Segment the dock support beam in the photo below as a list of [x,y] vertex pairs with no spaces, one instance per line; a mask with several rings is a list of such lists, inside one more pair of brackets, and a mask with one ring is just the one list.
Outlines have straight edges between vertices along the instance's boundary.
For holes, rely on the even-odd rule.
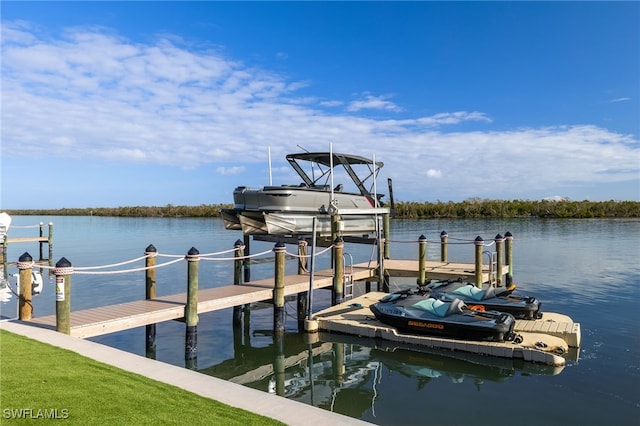
[[482,260],[483,252],[484,240],[478,235],[474,241],[475,247],[475,283],[478,288],[482,288],[483,284],[483,269],[482,271],[483,264]]
[[420,288],[426,284],[426,256],[427,238],[423,235],[421,235],[418,240],[418,271],[417,284]]
[[197,333],[198,315],[197,311],[198,297],[198,282],[199,260],[199,251],[193,246],[186,255],[188,284],[187,295],[187,303],[185,307],[185,320],[186,324],[185,345],[185,355],[186,367],[189,369],[195,369],[195,365],[197,360]]
[[31,255],[26,251],[19,259],[17,265],[19,272],[20,287],[19,288],[19,320],[31,320],[33,312],[32,299],[32,272],[33,260]]
[[440,253],[441,251],[440,259],[441,257],[441,262],[445,263],[448,262],[448,246],[447,244],[448,240],[448,236],[447,231],[443,230],[440,235],[441,242]]
[[275,285],[273,293],[274,313],[274,319],[273,323],[274,333],[284,333],[285,329],[285,319],[284,304],[285,300],[284,291],[285,269],[285,260],[286,248],[284,242],[279,242],[275,244],[273,251],[275,254],[275,268],[274,273],[275,281]]
[[342,238],[339,237],[334,240],[334,273],[333,282],[332,301],[332,305],[336,305],[342,303],[344,300],[344,256],[343,258],[344,243]]
[[63,256],[55,265],[54,273],[56,276],[56,330],[61,333],[70,334],[70,299],[71,275],[73,271],[72,263]]
[[[243,266],[244,248],[245,247],[242,241],[238,239],[234,245],[235,252],[234,253],[235,260],[234,261],[234,285],[242,285],[243,270]],[[241,306],[233,306],[233,318],[232,322],[234,326],[238,326],[241,324],[242,308]]]
[[[151,243],[145,250],[145,256],[147,256],[145,260],[145,280],[146,284],[145,293],[145,299],[150,300],[156,298],[156,274],[157,250]],[[149,324],[145,326],[145,332],[146,340],[145,344],[146,352],[146,357],[152,359],[156,359],[156,324]]]
[[497,260],[496,269],[496,286],[501,288],[504,284],[503,279],[503,253],[504,239],[501,234],[497,234],[494,240],[496,245],[496,256]]
[[513,236],[508,230],[505,234],[505,262],[508,266],[508,271],[506,277],[506,286],[510,286],[513,282],[513,255],[512,257],[513,251]]

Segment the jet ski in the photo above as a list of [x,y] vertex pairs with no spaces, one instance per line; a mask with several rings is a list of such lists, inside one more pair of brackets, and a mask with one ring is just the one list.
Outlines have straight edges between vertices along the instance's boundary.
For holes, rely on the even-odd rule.
[[419,289],[420,292],[431,295],[433,297],[445,301],[451,301],[455,299],[460,299],[470,307],[477,309],[493,310],[512,314],[517,319],[521,319],[532,320],[542,318],[541,307],[541,302],[536,298],[532,296],[517,296],[513,294],[515,285],[506,288],[489,286],[484,288],[479,288],[473,283],[456,280],[457,281],[439,281],[430,283]]
[[500,342],[513,340],[516,336],[513,331],[516,319],[510,314],[502,312],[473,310],[460,299],[442,300],[426,295],[417,294],[411,291],[402,291],[395,293],[389,294],[370,306],[371,310],[377,319],[386,324],[411,333],[441,337],[469,340],[476,340]]

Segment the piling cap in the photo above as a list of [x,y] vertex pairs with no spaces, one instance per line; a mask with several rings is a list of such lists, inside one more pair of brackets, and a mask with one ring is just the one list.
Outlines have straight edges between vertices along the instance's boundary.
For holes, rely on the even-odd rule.
[[157,250],[153,244],[151,244],[145,249],[145,253],[157,253]]
[[64,257],[63,257],[56,263],[55,267],[58,268],[67,268],[72,266],[71,262],[67,259]]
[[423,233],[421,236],[420,234],[419,241],[420,242],[422,242],[427,240],[427,239],[424,235]]
[[33,259],[31,255],[27,252],[24,252],[19,258],[19,262],[31,262]]
[[494,239],[497,240],[503,240],[503,236],[502,235],[498,233],[495,237]]
[[506,239],[507,238],[511,238],[513,236],[511,232],[507,231],[505,234]]
[[344,240],[343,239],[341,236],[339,236],[334,240],[334,244],[339,244],[343,243]]
[[444,229],[440,234],[441,238],[449,236],[448,235],[447,233]]
[[234,243],[234,247],[236,248],[240,247],[244,245],[244,242],[239,239]]
[[285,243],[281,241],[278,241],[274,246],[274,247],[273,251],[280,252],[284,252],[286,249]]
[[475,240],[474,240],[476,245],[482,245],[484,241],[482,237],[481,236],[477,236]]
[[195,256],[199,255],[199,251],[194,247],[192,247],[188,252],[187,254],[190,256]]

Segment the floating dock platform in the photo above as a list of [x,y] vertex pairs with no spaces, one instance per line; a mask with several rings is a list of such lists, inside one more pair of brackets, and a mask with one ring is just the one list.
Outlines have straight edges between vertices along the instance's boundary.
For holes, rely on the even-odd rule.
[[347,334],[370,338],[376,338],[408,344],[459,351],[469,352],[483,355],[517,359],[554,366],[562,366],[566,364],[565,354],[569,354],[569,348],[578,348],[581,340],[580,324],[572,321],[568,316],[552,313],[543,313],[543,318],[536,320],[517,320],[514,330],[522,337],[522,342],[489,342],[461,340],[403,333],[394,328],[383,323],[376,319],[369,307],[387,294],[382,292],[370,292],[341,304],[329,308],[315,314],[312,321],[316,322],[318,330]]

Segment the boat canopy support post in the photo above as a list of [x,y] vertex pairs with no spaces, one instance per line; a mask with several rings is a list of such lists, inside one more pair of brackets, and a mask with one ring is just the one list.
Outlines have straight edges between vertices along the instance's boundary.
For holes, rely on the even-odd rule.
[[475,247],[475,283],[478,288],[482,288],[483,284],[483,270],[482,272],[483,260],[482,262],[483,252],[484,240],[478,235],[474,241]]
[[19,320],[31,320],[33,312],[32,299],[32,266],[33,264],[31,255],[26,251],[24,254],[20,256],[17,266],[19,270],[20,285],[19,292]]
[[185,343],[185,364],[188,369],[196,369],[197,359],[197,333],[198,315],[197,308],[198,302],[199,268],[199,251],[193,246],[186,255],[187,265],[187,277],[188,281],[187,296],[187,303],[185,307],[185,320],[186,324]]
[[284,242],[279,242],[275,244],[273,251],[275,254],[275,265],[274,269],[275,285],[273,292],[274,315],[273,324],[273,329],[274,333],[284,333],[285,329],[285,315],[284,306],[285,298],[284,294],[285,268],[285,260],[286,248]]
[[55,287],[56,291],[56,330],[61,333],[70,334],[70,299],[71,275],[73,272],[73,268],[71,262],[64,257],[63,257],[56,263],[54,271],[56,283]]
[[510,286],[513,282],[513,236],[511,232],[507,231],[505,234],[505,264],[508,265],[508,270],[506,276],[506,286]]

